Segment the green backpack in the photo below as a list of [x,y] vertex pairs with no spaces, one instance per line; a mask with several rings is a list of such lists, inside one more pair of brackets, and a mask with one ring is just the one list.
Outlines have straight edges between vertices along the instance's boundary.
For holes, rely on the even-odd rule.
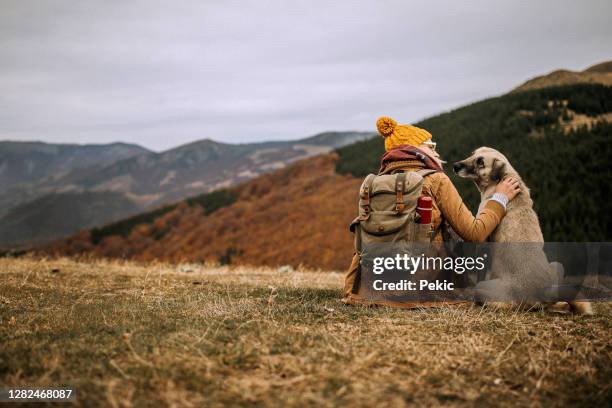
[[431,238],[431,224],[418,224],[417,202],[422,192],[423,178],[437,171],[429,169],[378,175],[369,174],[361,185],[359,201],[359,216],[350,224],[350,230],[355,233],[355,251],[361,255],[364,246],[371,244],[394,242],[429,242]]
[[383,304],[387,301],[394,300],[394,294],[372,291],[371,284],[374,278],[368,267],[364,268],[364,263],[369,264],[372,259],[378,256],[386,256],[393,255],[398,248],[403,252],[416,252],[417,257],[422,248],[426,250],[431,240],[432,232],[432,225],[418,223],[420,217],[417,212],[417,203],[422,191],[424,177],[437,171],[428,169],[424,170],[377,175],[369,174],[361,185],[359,203],[359,216],[350,224],[350,229],[355,235],[355,250],[360,258],[359,266],[356,272],[351,292],[371,302]]

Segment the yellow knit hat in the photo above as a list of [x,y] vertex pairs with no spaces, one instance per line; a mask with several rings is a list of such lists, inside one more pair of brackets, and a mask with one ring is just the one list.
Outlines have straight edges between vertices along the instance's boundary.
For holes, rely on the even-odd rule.
[[378,131],[385,140],[385,150],[388,151],[401,145],[405,145],[418,146],[424,142],[432,138],[432,135],[426,130],[410,125],[398,125],[396,121],[388,117],[383,116],[378,119],[376,123]]

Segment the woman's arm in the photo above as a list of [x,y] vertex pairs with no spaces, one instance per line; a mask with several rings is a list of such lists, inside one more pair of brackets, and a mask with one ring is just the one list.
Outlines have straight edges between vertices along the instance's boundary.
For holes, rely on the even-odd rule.
[[461,197],[449,178],[445,174],[441,174],[439,184],[434,196],[435,201],[443,216],[449,223],[457,234],[466,241],[477,242],[484,242],[498,225],[505,214],[505,209],[502,204],[494,200],[488,200],[479,214],[475,218],[471,212],[465,205]]

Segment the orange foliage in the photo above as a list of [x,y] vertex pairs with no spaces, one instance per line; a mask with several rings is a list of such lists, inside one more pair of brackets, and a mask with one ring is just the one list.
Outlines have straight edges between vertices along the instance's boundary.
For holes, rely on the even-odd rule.
[[113,236],[105,238],[96,247],[88,241],[88,235],[80,234],[53,244],[52,251],[66,254],[87,253],[109,257],[125,257],[146,261],[157,259],[176,262],[185,261],[221,261],[236,264],[267,265],[271,266],[284,265],[302,266],[332,270],[342,270],[348,266],[353,251],[352,236],[347,227],[357,213],[358,190],[361,180],[348,176],[339,175],[334,172],[335,154],[329,154],[300,161],[292,166],[247,182],[232,189],[239,194],[238,201],[207,216],[200,207],[183,204],[155,220],[152,224],[142,224],[133,229],[128,237]]

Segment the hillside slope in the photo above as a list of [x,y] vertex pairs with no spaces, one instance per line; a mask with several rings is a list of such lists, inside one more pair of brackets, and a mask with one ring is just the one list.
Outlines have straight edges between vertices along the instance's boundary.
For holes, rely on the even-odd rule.
[[[75,255],[83,253],[114,257],[127,257],[141,260],[202,261],[264,265],[302,264],[310,267],[339,270],[346,268],[352,251],[352,237],[346,226],[356,216],[358,188],[364,175],[376,171],[383,148],[382,139],[372,139],[338,149],[339,156],[327,155],[310,158],[273,174],[263,176],[233,188],[202,196],[94,230],[84,232],[54,244],[49,250],[56,253]],[[550,241],[612,241],[612,204],[610,200],[612,149],[612,125],[606,122],[612,107],[612,88],[599,85],[577,85],[510,94],[485,100],[424,121],[418,124],[432,132],[443,157],[452,161],[464,158],[476,147],[488,145],[504,152],[529,185],[546,239]],[[477,208],[479,196],[472,182],[457,179],[450,174],[471,209]],[[578,114],[592,119],[589,125],[573,127],[572,122]]]
[[517,92],[559,86],[572,85],[581,83],[600,84],[608,86],[612,86],[612,61],[607,61],[592,66],[582,71],[558,70],[552,72],[546,75],[539,76],[527,81],[523,84],[513,90],[513,92]]
[[184,202],[90,231],[84,231],[72,237],[59,241],[47,249],[51,252],[73,255],[85,253],[99,256],[132,258],[137,260],[200,261],[262,265],[304,265],[308,267],[339,270],[346,267],[352,254],[352,238],[347,229],[354,216],[360,179],[336,174],[333,167],[338,156],[331,154],[301,161],[290,167],[258,178],[233,188],[203,195]]
[[140,209],[137,205],[119,193],[107,192],[86,192],[77,194],[67,192],[46,195],[9,211],[4,217],[0,218],[0,246],[8,246],[16,242],[31,241],[34,235],[37,243],[43,243],[55,239],[59,236],[67,236],[85,228],[90,228],[101,223],[106,223],[117,220],[131,214],[137,213]]

